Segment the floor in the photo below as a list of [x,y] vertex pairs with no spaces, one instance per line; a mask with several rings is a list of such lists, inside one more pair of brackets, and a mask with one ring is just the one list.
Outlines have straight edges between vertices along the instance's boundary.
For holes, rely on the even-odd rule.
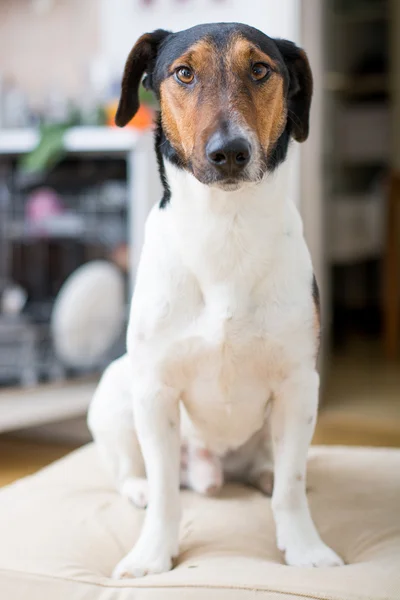
[[17,438],[11,438],[7,436],[0,436],[0,487],[8,484],[15,480],[33,473],[70,452],[74,447],[70,445],[49,443],[43,443]]
[[[346,353],[332,358],[324,392],[314,443],[321,444],[335,444],[381,446],[400,446],[400,361],[389,364],[384,361],[379,350],[376,346],[355,343]],[[70,444],[59,444],[0,436],[0,486],[6,485],[16,479],[32,473],[66,454],[75,447]]]
[[400,447],[400,359],[389,363],[383,356],[380,344],[355,338],[340,355],[332,356],[324,390],[322,394],[320,413],[315,439],[315,443]]

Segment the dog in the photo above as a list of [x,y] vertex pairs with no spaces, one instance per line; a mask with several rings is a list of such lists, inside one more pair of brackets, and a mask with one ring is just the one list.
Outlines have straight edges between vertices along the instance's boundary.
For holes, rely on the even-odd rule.
[[[308,136],[313,79],[306,53],[289,41],[271,38],[250,26],[234,23],[203,24],[177,33],[159,30],[143,35],[132,48],[125,67],[115,124],[125,126],[139,108],[138,90],[141,82],[156,95],[160,108],[155,135],[155,146],[164,194],[148,217],[127,332],[127,354],[109,366],[103,376],[90,407],[88,422],[98,447],[113,472],[119,490],[139,506],[148,506],[140,536],[134,547],[114,569],[114,578],[136,577],[169,571],[178,552],[181,484],[205,494],[216,493],[226,478],[245,481],[272,495],[271,505],[276,527],[277,544],[289,565],[320,567],[342,565],[342,559],[321,540],[311,517],[306,494],[306,461],[317,415],[319,378],[316,368],[320,331],[318,290],[298,211],[288,195],[291,141],[304,142]],[[143,456],[147,480],[137,472]]]

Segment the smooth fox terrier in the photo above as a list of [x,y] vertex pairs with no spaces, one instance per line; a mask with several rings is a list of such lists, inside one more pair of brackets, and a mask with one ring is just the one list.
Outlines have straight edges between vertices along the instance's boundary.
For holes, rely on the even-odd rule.
[[[317,415],[319,380],[316,365],[320,331],[318,290],[298,211],[289,197],[289,163],[287,156],[292,140],[303,142],[308,136],[313,77],[305,52],[289,41],[270,38],[251,26],[233,23],[204,24],[176,33],[160,30],[143,35],[134,46],[126,62],[116,123],[122,127],[138,112],[140,83],[155,93],[160,109],[154,141],[165,194],[149,215],[132,304],[127,335],[127,354],[109,366],[102,378],[90,408],[89,425],[97,445],[113,472],[119,490],[139,506],[148,506],[141,534],[133,549],[116,566],[113,577],[136,577],[168,571],[178,551],[181,484],[205,494],[216,493],[225,480],[243,480],[272,496],[272,510],[276,525],[277,544],[289,565],[324,566],[342,565],[342,560],[321,540],[311,517],[306,494],[306,461]],[[144,462],[146,478],[139,475]]]

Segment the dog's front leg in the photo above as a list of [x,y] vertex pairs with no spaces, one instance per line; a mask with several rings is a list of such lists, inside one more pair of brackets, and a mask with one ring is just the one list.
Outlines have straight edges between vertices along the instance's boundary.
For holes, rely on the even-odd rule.
[[274,455],[274,487],[272,499],[272,508],[275,520],[278,548],[284,552],[287,564],[299,566],[328,566],[341,565],[342,561],[321,539],[312,520],[306,495],[306,470],[308,449],[314,431],[318,402],[319,376],[313,369],[296,372],[286,379],[275,393],[271,418],[271,427]]
[[150,380],[134,383],[134,415],[138,438],[141,446],[147,474],[149,494],[149,501],[144,523],[140,536],[135,546],[117,566],[113,574],[114,578],[131,577],[139,577],[149,574],[161,573],[170,570],[172,566],[172,558],[178,554],[178,543],[180,512],[179,483],[180,455],[179,400],[179,394],[171,388],[156,384]]

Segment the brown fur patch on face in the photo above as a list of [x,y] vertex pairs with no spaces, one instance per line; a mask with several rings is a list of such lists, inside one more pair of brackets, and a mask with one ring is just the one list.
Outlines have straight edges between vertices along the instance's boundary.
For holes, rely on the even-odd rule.
[[[278,70],[275,62],[258,48],[246,39],[237,36],[232,41],[227,57],[228,69],[232,79],[236,79],[236,84],[232,81],[232,88],[237,87],[234,106],[236,110],[242,115],[248,127],[255,132],[263,150],[266,156],[269,148],[276,142],[283,130],[286,122],[286,110],[284,98],[284,90],[283,79]],[[266,64],[273,70],[270,76],[265,82],[252,82],[250,76],[251,66],[259,62]]]
[[[211,39],[204,38],[193,45],[169,67],[170,74],[160,85],[160,96],[162,125],[167,137],[184,162],[191,165],[196,177],[209,168],[205,154],[205,147],[212,134],[221,128],[232,124],[252,133],[258,144],[259,155],[266,158],[270,149],[283,131],[286,121],[286,110],[284,94],[284,82],[275,62],[249,41],[239,35],[233,35],[223,52],[215,46]],[[251,76],[251,67],[258,62],[266,63],[273,69],[268,79],[262,82],[255,82]],[[181,66],[191,67],[196,77],[192,85],[186,86],[177,82],[174,73]]]
[[[207,39],[198,42],[172,64],[170,70],[170,76],[162,82],[160,88],[162,125],[171,143],[185,161],[191,161],[198,132],[202,124],[206,123],[212,116],[212,108],[211,103],[207,101],[207,91],[210,87],[210,77],[212,77],[212,66],[217,58],[215,48]],[[196,82],[192,87],[186,87],[181,85],[175,80],[174,71],[182,66],[188,66],[194,71]],[[200,97],[204,98],[200,105]]]

